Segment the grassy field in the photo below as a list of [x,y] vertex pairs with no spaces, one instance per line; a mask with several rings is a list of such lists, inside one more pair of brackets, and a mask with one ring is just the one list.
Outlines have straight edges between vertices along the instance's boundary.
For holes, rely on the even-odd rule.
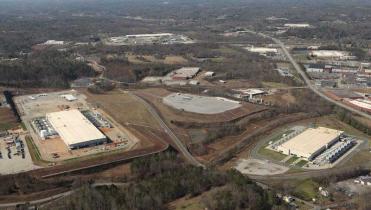
[[34,163],[38,165],[44,165],[50,163],[50,162],[43,160],[41,156],[40,152],[37,147],[34,143],[31,137],[28,136],[27,135],[25,139],[29,150],[29,152]]
[[298,158],[299,157],[294,156],[292,157],[288,160],[286,162],[287,164],[291,164],[297,160]]
[[160,127],[156,120],[152,116],[148,111],[144,105],[139,101],[134,98],[127,93],[122,92],[118,91],[113,91],[106,94],[93,94],[87,93],[88,98],[88,102],[95,104],[106,112],[118,122],[122,125],[124,125],[128,123],[138,125],[145,127],[150,127],[160,129]]
[[18,126],[18,124],[15,117],[14,116],[11,110],[7,108],[0,108],[0,131],[7,130],[11,129],[17,126]]
[[278,152],[276,152],[272,150],[266,149],[265,147],[261,147],[258,152],[260,154],[270,159],[277,160],[279,161],[284,159],[287,156]]
[[296,186],[294,190],[294,195],[296,195],[298,197],[308,201],[312,200],[312,198],[316,198],[319,185],[319,184],[310,179],[305,179],[307,180],[299,181],[296,185]]
[[263,87],[268,88],[281,88],[288,87],[288,85],[283,83],[271,82],[262,82],[263,86]]
[[301,167],[302,167],[308,163],[308,161],[304,160],[299,161],[296,165],[296,166]]

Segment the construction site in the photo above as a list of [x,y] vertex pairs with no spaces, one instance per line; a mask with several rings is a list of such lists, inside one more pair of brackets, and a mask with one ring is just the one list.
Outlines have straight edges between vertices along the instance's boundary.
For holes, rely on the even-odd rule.
[[139,140],[125,128],[119,124],[101,109],[86,102],[86,96],[74,90],[69,91],[56,92],[32,95],[28,95],[16,97],[15,100],[21,117],[26,127],[30,132],[33,141],[42,159],[51,162],[56,162],[89,155],[121,149],[122,150],[131,150],[138,144]]

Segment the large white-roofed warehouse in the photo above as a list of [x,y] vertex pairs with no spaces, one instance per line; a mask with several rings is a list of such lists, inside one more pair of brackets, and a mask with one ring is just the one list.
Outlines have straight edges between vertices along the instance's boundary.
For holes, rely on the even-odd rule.
[[47,119],[65,143],[70,149],[76,149],[84,147],[98,145],[107,142],[106,136],[95,127],[79,110],[75,110],[62,111],[58,112],[48,113],[46,116]]
[[308,160],[312,160],[320,154],[329,147],[339,141],[341,136],[345,132],[337,130],[323,127],[316,128],[309,128],[285,142],[278,146],[277,145],[277,150],[287,155],[295,155],[304,158]]

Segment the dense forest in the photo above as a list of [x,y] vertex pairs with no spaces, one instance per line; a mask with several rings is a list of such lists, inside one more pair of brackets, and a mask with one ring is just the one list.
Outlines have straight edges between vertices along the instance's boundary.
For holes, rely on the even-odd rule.
[[261,209],[288,209],[276,196],[274,192],[264,190],[246,177],[234,170],[226,172],[219,172],[213,169],[204,169],[188,165],[181,161],[174,152],[167,152],[160,154],[134,160],[131,166],[132,172],[136,178],[126,186],[122,187],[109,186],[105,187],[100,187],[95,189],[86,187],[79,193],[64,201],[60,209],[73,209],[86,210],[93,209],[152,210],[168,209],[168,203],[182,197],[187,196],[191,197],[202,196],[202,201],[204,206],[210,209],[217,210],[250,209],[258,210]]
[[55,50],[45,50],[47,51],[37,52],[18,60],[3,62],[0,63],[0,84],[6,86],[29,87],[63,87],[61,88],[69,87],[69,81],[77,79],[78,77],[87,76],[94,76],[95,73],[89,66],[82,62],[78,61],[69,55],[69,53]]

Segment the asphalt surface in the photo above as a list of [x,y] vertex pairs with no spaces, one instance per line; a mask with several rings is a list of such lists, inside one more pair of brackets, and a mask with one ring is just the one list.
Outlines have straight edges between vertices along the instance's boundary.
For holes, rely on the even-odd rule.
[[166,124],[156,111],[147,101],[136,95],[128,91],[127,93],[137,99],[144,105],[154,118],[158,121],[160,125],[164,130],[170,137],[177,148],[183,155],[187,160],[187,161],[193,165],[205,168],[206,167],[195,158],[192,155],[188,150],[183,144],[181,141]]
[[326,100],[327,101],[332,103],[349,111],[355,113],[364,117],[371,120],[371,115],[368,114],[359,110],[355,109],[333,99],[327,96],[318,89],[312,84],[310,79],[306,74],[299,64],[296,62],[283,43],[279,40],[273,37],[269,36],[265,34],[252,31],[248,31],[251,33],[258,35],[262,37],[271,39],[273,42],[280,46],[285,55],[289,60],[294,67],[296,71],[300,74],[304,81],[311,90],[319,96]]

